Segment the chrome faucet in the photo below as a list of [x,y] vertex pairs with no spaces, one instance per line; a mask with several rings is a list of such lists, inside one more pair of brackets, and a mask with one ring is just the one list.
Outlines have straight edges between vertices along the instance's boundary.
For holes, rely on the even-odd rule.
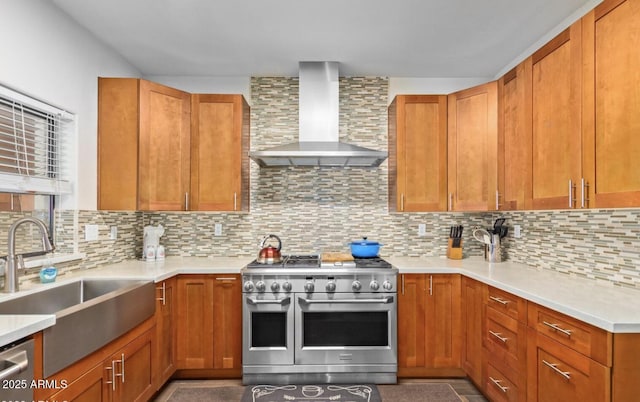
[[16,255],[15,250],[15,233],[18,227],[23,224],[29,222],[33,223],[40,231],[42,238],[43,250],[40,252],[26,254],[32,256],[48,253],[53,251],[54,247],[50,241],[47,227],[41,220],[31,217],[24,217],[14,222],[9,229],[8,240],[8,254],[5,269],[4,293],[13,293],[19,291],[18,273],[18,269],[24,268],[23,258],[24,254]]

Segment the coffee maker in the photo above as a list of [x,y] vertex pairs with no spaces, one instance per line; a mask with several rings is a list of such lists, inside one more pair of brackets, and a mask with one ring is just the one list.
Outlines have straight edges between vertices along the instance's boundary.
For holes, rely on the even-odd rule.
[[158,252],[160,244],[159,243],[160,238],[164,233],[164,229],[162,225],[158,223],[158,226],[154,226],[150,225],[144,227],[143,234],[143,260],[150,261],[156,260],[156,253]]

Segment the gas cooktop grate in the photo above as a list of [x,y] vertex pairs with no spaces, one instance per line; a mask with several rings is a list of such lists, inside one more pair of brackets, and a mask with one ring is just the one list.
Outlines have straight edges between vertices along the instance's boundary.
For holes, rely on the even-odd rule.
[[321,259],[319,255],[285,255],[280,263],[266,264],[259,263],[255,260],[247,265],[247,268],[253,269],[254,268],[323,268],[334,267],[338,268],[343,267],[352,267],[355,262],[355,269],[362,268],[389,269],[393,268],[390,263],[379,257],[365,258],[355,258],[351,264],[344,264],[322,263]]

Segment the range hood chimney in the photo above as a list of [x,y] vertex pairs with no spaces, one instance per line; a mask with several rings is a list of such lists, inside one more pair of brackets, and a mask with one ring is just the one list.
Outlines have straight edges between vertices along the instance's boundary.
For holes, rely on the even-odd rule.
[[338,133],[339,121],[339,85],[338,62],[299,62],[299,141],[259,151],[249,151],[249,156],[262,167],[311,166],[340,166],[363,167],[378,167],[387,157],[387,152],[374,150],[358,146],[340,142]]

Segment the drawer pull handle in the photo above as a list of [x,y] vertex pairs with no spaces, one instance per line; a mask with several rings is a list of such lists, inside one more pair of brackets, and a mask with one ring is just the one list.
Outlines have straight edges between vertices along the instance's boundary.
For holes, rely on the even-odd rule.
[[551,368],[552,370],[566,379],[569,380],[571,379],[570,372],[566,372],[559,369],[557,367],[558,364],[550,363],[543,359],[542,362],[547,366]]
[[234,277],[219,277],[215,279],[218,281],[234,281],[237,279]]
[[560,332],[564,334],[568,337],[572,337],[571,336],[572,331],[570,330],[564,329],[560,327],[556,324],[550,323],[546,321],[543,321],[543,324],[551,328],[556,331]]
[[507,393],[507,392],[509,388],[500,384],[501,382],[501,380],[497,380],[490,376],[489,378],[495,386],[496,385],[503,393]]
[[489,299],[493,300],[494,301],[503,305],[506,305],[510,302],[507,300],[505,300],[498,297],[490,296],[489,295]]
[[504,337],[502,337],[500,333],[492,332],[494,331],[489,330],[490,335],[491,335],[496,338],[502,342],[506,344],[508,338]]

